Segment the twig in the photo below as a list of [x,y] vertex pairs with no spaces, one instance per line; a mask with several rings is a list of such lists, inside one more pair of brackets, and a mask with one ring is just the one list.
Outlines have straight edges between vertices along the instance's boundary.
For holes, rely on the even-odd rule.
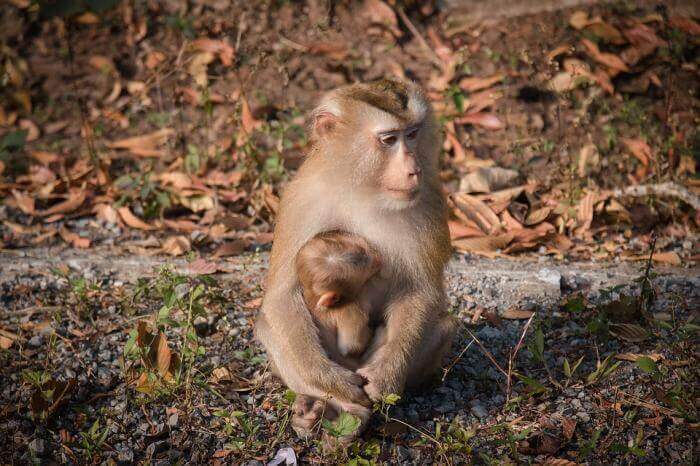
[[478,345],[487,357],[496,367],[500,371],[507,377],[508,373],[500,366],[491,353],[487,350],[476,336],[467,328],[465,329]]
[[653,289],[650,278],[650,275],[652,268],[653,257],[655,252],[657,237],[656,230],[653,230],[651,234],[651,242],[649,255],[641,283],[641,287],[639,299],[639,305],[642,315],[649,324],[653,321],[648,310],[653,298]]
[[678,198],[693,207],[696,211],[700,211],[700,196],[693,193],[686,188],[674,182],[665,182],[658,184],[652,184],[631,186],[621,189],[614,190],[611,194],[615,197],[622,197],[626,196],[639,197],[643,197],[649,195],[665,196]]
[[517,344],[513,351],[510,353],[508,363],[508,370],[506,384],[507,384],[506,393],[506,405],[510,399],[511,392],[512,388],[512,375],[514,363],[516,357],[521,347],[528,329],[536,313],[533,313],[528,320],[524,326],[523,331]]
[[472,339],[453,361],[449,364],[447,368],[443,369],[443,375],[441,381],[444,382],[448,374],[451,370],[475,341],[476,340]]
[[397,7],[396,10],[398,15],[413,35],[418,41],[421,47],[425,50],[429,57],[432,62],[438,66],[438,68],[443,69],[446,65],[433,50],[422,36],[418,30],[413,24],[403,10],[403,8]]

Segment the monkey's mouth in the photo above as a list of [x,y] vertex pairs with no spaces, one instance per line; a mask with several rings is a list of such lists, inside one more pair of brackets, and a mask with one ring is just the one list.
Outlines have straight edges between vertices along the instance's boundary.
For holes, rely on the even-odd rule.
[[415,188],[405,189],[387,188],[386,190],[392,197],[403,200],[413,200],[418,196],[419,190],[416,186]]

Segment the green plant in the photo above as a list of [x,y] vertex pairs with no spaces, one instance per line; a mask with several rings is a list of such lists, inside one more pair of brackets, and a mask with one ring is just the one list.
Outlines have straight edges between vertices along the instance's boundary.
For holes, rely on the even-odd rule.
[[106,426],[100,430],[100,422],[98,418],[88,430],[80,433],[80,444],[82,447],[86,457],[91,460],[95,457],[95,455],[101,451],[109,432],[108,427]]
[[595,430],[589,440],[581,437],[578,442],[579,450],[578,455],[580,461],[586,458],[593,452],[596,450],[598,441],[603,430]]

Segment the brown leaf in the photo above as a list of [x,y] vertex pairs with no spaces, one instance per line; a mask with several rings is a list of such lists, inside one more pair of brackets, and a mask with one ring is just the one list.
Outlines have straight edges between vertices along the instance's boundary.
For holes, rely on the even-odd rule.
[[626,341],[633,342],[639,342],[644,341],[649,338],[649,332],[639,325],[630,323],[621,323],[617,324],[610,324],[610,333],[615,336]]
[[573,461],[567,459],[559,458],[547,458],[542,465],[543,466],[577,466],[580,464]]
[[486,256],[493,255],[496,251],[504,249],[512,241],[513,237],[512,233],[507,233],[495,236],[487,236],[468,238],[459,239],[452,241],[452,245],[460,252],[467,252],[488,255]]
[[629,361],[634,362],[643,357],[647,357],[651,359],[655,362],[657,362],[662,359],[662,355],[658,353],[645,354],[633,353],[623,353],[615,355],[616,359]]
[[652,152],[650,147],[645,141],[640,139],[620,138],[621,141],[627,146],[630,151],[644,166],[648,166],[649,162],[652,157]]
[[171,365],[172,355],[168,345],[167,339],[164,333],[160,332],[151,344],[150,350],[154,352],[155,367],[163,378],[168,379],[172,377],[172,374],[170,370]]
[[262,303],[262,299],[260,296],[259,298],[255,298],[248,301],[243,304],[243,308],[244,307],[248,309],[259,309]]
[[589,20],[587,11],[578,10],[573,13],[569,19],[569,24],[575,29],[580,30],[589,24]]
[[98,204],[92,209],[96,214],[96,218],[110,224],[119,224],[119,215],[116,209],[112,205],[108,204]]
[[589,167],[595,167],[599,164],[600,158],[598,149],[595,144],[590,143],[583,146],[580,151],[578,161],[578,173],[579,177],[583,177],[587,175],[590,171]]
[[582,233],[590,228],[593,218],[593,212],[594,202],[596,198],[595,194],[590,191],[587,195],[582,198],[579,204],[577,211],[577,223],[578,225],[577,232]]
[[505,125],[496,114],[483,112],[476,112],[478,113],[469,114],[458,118],[453,121],[458,124],[469,124],[479,126],[489,130],[499,130],[505,128]]
[[506,169],[499,167],[484,167],[477,170],[466,175],[460,180],[459,191],[467,193],[487,193],[508,187],[518,176],[518,172],[514,170]]
[[562,431],[564,436],[567,440],[571,440],[575,432],[576,424],[578,423],[574,419],[566,417],[562,417],[561,420]]
[[669,19],[668,24],[672,27],[680,30],[688,34],[693,35],[700,35],[700,26],[697,22],[690,18],[686,17],[674,16]]
[[88,59],[88,63],[94,68],[99,71],[105,73],[111,73],[115,72],[116,68],[113,62],[110,58],[100,55],[93,55]]
[[246,98],[241,98],[241,121],[242,127],[245,133],[249,135],[258,127],[261,123],[253,117],[253,116]]
[[454,221],[448,221],[448,226],[450,233],[450,237],[452,240],[460,238],[474,237],[479,236],[484,236],[484,233],[479,229],[478,229],[463,225],[464,224]]
[[679,255],[675,252],[664,252],[654,253],[652,256],[652,260],[656,262],[666,263],[673,265],[678,266],[682,265],[682,261]]
[[127,206],[123,206],[118,209],[117,210],[122,219],[129,227],[144,230],[154,230],[158,228],[145,222],[139,218],[134,215]]
[[50,164],[59,160],[59,156],[56,153],[44,151],[30,151],[30,155],[36,160],[40,163],[46,166]]
[[191,250],[191,246],[190,242],[188,238],[180,235],[181,236],[173,236],[166,239],[163,244],[162,249],[163,252],[170,255],[175,256],[181,255]]
[[19,119],[19,127],[27,132],[26,139],[27,142],[31,142],[37,140],[40,135],[40,131],[37,125],[32,121],[28,119]]
[[200,258],[190,263],[187,267],[187,272],[194,275],[208,275],[217,272],[219,268],[218,264],[213,262],[209,262],[202,258]]
[[15,189],[13,189],[12,192],[17,205],[23,212],[29,215],[35,215],[35,202],[33,198],[26,194]]
[[211,374],[210,380],[214,383],[229,382],[233,380],[233,377],[230,371],[227,367],[223,366],[214,369]]
[[20,339],[19,335],[13,333],[6,330],[0,329],[0,348],[6,350],[10,348],[14,342]]
[[75,233],[70,231],[64,227],[59,228],[59,234],[63,240],[70,244],[74,247],[79,248],[89,248],[91,243],[89,238],[82,237]]
[[464,193],[454,193],[451,198],[457,208],[480,227],[484,233],[489,234],[499,233],[502,229],[500,224],[500,220],[496,214],[482,201],[475,197]]
[[591,33],[609,43],[620,45],[627,43],[621,32],[615,27],[601,20],[597,20],[588,24],[585,28],[585,31]]
[[588,39],[583,38],[581,42],[585,48],[589,56],[599,63],[604,65],[613,70],[626,72],[630,71],[628,67],[622,59],[615,55],[610,53],[601,52],[598,45]]
[[526,218],[524,224],[527,226],[531,226],[536,225],[542,222],[547,219],[553,209],[550,207],[543,207],[530,212]]
[[486,77],[468,77],[462,78],[459,82],[458,86],[462,89],[469,92],[473,92],[478,91],[489,88],[503,80],[505,76],[501,73],[497,73],[493,75]]
[[242,253],[246,250],[248,246],[248,241],[240,239],[235,240],[226,242],[222,244],[213,252],[212,257],[216,258],[223,257],[238,255]]
[[393,35],[397,37],[401,35],[401,32],[398,26],[398,20],[396,14],[392,8],[384,2],[380,0],[365,0],[362,5],[360,16],[366,19],[369,23],[376,24],[380,24],[386,27],[391,31]]
[[82,205],[86,198],[86,192],[83,190],[74,190],[68,193],[68,198],[64,201],[50,207],[39,214],[45,217],[56,214],[63,214],[71,212],[75,210]]
[[231,66],[233,61],[234,51],[233,47],[225,40],[218,40],[206,38],[200,38],[192,42],[193,47],[199,51],[212,53],[218,56],[223,65],[227,66]]
[[529,319],[535,312],[514,308],[509,308],[500,314],[500,316],[505,319],[517,320],[524,319]]
[[166,142],[168,138],[174,135],[175,131],[170,128],[164,128],[145,135],[127,138],[112,142],[107,142],[106,146],[113,149],[120,149],[127,150],[138,156],[149,157],[160,157],[165,153],[157,148]]

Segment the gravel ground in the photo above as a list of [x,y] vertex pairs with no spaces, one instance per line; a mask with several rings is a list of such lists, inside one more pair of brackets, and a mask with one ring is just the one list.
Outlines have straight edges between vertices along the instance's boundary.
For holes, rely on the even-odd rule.
[[[149,317],[165,303],[152,293],[136,293],[149,283],[156,283],[156,268],[167,262],[183,273],[201,270],[201,263],[155,257],[109,256],[109,249],[90,251],[36,249],[0,253],[0,333],[11,346],[0,351],[0,449],[4,463],[171,463],[266,464],[275,457],[313,463],[350,461],[406,464],[447,463],[539,463],[550,462],[689,464],[697,457],[697,312],[700,296],[698,269],[656,268],[651,276],[655,296],[642,319],[635,304],[640,291],[638,263],[563,263],[540,259],[513,261],[454,257],[447,276],[451,306],[462,322],[442,380],[423,392],[405,395],[385,416],[379,412],[360,441],[343,451],[324,453],[316,440],[299,441],[287,425],[290,400],[284,389],[268,372],[263,353],[251,339],[268,254],[263,253],[219,261],[202,301],[206,314],[192,323],[203,352],[193,357],[192,379],[142,393],[136,380],[143,366],[125,357],[125,345],[140,316]],[[173,352],[183,351],[178,344],[181,327],[163,326]],[[658,361],[646,373],[641,364],[614,357],[634,358],[643,353]],[[508,386],[508,362],[533,312],[526,336],[515,358]],[[175,287],[192,289],[201,278],[193,277]],[[629,325],[646,329],[644,336],[629,334]],[[537,334],[541,335],[544,363],[538,360]],[[613,356],[594,379],[597,363]],[[37,387],[41,387],[48,404],[41,405]]]

